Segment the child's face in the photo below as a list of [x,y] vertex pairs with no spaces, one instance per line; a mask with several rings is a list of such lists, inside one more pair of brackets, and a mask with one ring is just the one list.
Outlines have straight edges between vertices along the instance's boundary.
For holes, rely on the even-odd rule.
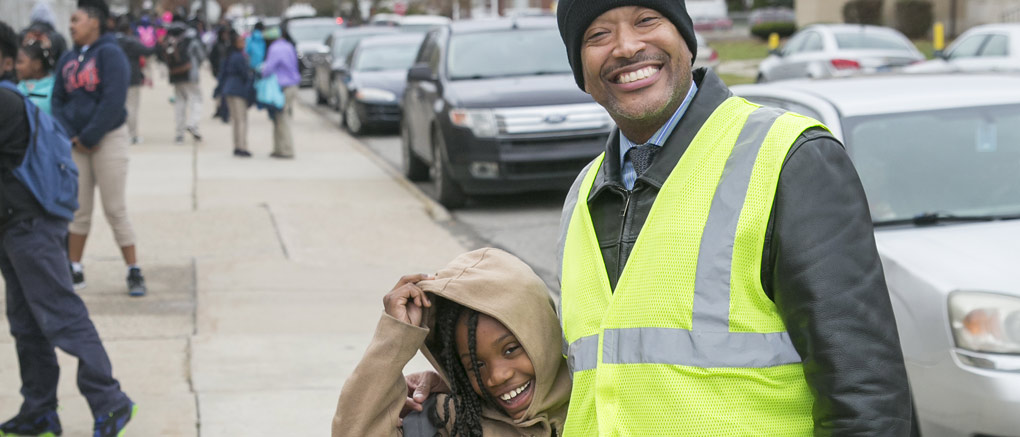
[[[458,321],[455,334],[457,352],[476,393],[484,397],[482,389],[492,396],[509,416],[517,420],[523,416],[533,400],[535,385],[535,371],[531,360],[516,337],[501,323],[484,314],[479,314],[476,332],[476,363],[472,363],[469,351],[467,317],[465,313]],[[478,367],[484,387],[480,388],[473,372],[474,365]]]
[[23,51],[19,51],[16,61],[15,68],[18,76],[20,80],[38,79],[45,75],[42,74],[42,63],[40,60],[31,58]]

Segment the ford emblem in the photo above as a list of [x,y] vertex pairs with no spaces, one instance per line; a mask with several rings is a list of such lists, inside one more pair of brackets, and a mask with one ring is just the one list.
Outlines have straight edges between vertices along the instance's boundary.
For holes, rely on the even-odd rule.
[[568,116],[561,114],[550,114],[552,115],[547,115],[544,119],[545,122],[549,124],[557,124],[565,122]]

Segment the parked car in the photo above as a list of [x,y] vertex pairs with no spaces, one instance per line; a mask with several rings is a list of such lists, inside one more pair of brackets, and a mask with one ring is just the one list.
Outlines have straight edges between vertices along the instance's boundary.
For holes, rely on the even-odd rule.
[[944,52],[941,57],[906,67],[903,72],[915,73],[950,72],[994,72],[998,71],[1009,72],[1020,72],[1020,24],[990,24],[973,27],[958,37]]
[[313,82],[316,93],[316,100],[318,104],[325,104],[336,109],[340,108],[336,81],[338,72],[344,67],[351,52],[361,39],[371,36],[397,33],[392,27],[376,26],[362,26],[354,28],[347,28],[336,31],[325,40],[326,52],[324,56],[316,58],[313,67]]
[[920,432],[922,436],[1015,436],[1020,428],[1020,265],[1020,139],[1020,77],[1005,75],[883,75],[832,80],[778,82],[773,84],[734,86],[733,92],[752,101],[801,113],[823,121],[844,144],[859,174],[870,205],[877,243],[895,315]]
[[692,19],[695,30],[700,31],[727,30],[731,28],[733,23],[728,16],[728,8],[725,0],[688,0],[685,2],[687,11]]
[[608,113],[577,87],[559,37],[555,17],[519,17],[494,20],[462,21],[429,32],[408,75],[408,83],[402,100],[404,113],[401,129],[404,174],[412,180],[433,180],[438,201],[449,208],[461,206],[468,195],[517,192],[567,188],[581,169],[604,148],[612,123]]
[[765,7],[752,10],[748,16],[748,23],[751,28],[759,24],[772,23],[787,23],[796,24],[796,16],[795,12],[792,8],[784,7]]
[[452,21],[448,18],[443,16],[427,15],[409,15],[401,18],[397,25],[398,29],[403,32],[418,33],[425,33],[435,28],[447,25]]
[[758,82],[764,82],[787,79],[836,77],[893,70],[925,59],[909,39],[895,29],[868,25],[822,24],[809,26],[795,33],[781,49],[776,50],[759,64]]
[[327,47],[324,43],[325,39],[342,26],[343,20],[339,18],[327,17],[305,17],[301,18],[292,18],[284,21],[283,26],[294,41],[299,60],[298,65],[301,78],[300,86],[305,88],[313,85],[314,65],[318,59],[327,55]]
[[695,35],[697,43],[697,55],[693,67],[698,68],[705,67],[714,68],[718,67],[720,60],[717,52],[709,46],[704,38],[701,34],[696,32]]
[[342,117],[342,123],[352,135],[359,135],[367,129],[379,127],[389,127],[395,129],[399,124],[401,116],[399,97],[403,95],[408,71],[414,61],[423,38],[422,34],[400,34],[369,37],[361,40],[350,54],[345,66],[338,72],[336,81]]

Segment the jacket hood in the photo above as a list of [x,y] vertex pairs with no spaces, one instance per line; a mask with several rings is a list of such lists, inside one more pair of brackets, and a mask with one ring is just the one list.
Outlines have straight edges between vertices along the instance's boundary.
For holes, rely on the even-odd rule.
[[36,3],[31,12],[30,17],[30,21],[34,23],[46,23],[52,26],[55,26],[56,21],[54,13],[47,0],[43,0]]
[[[530,406],[521,419],[513,420],[502,411],[490,406],[484,408],[483,413],[486,417],[520,426],[530,426],[543,422],[556,429],[562,429],[571,387],[570,374],[562,354],[562,333],[548,288],[529,266],[515,256],[499,249],[485,248],[460,255],[436,274],[436,279],[417,283],[421,289],[487,315],[499,321],[516,337],[532,361],[535,371],[535,392]],[[438,353],[441,348],[435,326],[437,315],[434,306],[424,313],[424,326],[431,329],[421,351],[448,382],[448,371],[440,366],[432,351]]]

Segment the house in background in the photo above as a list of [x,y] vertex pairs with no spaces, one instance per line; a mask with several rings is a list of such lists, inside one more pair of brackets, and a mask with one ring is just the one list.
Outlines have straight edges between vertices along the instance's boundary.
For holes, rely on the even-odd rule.
[[[933,6],[934,20],[945,24],[947,35],[951,37],[959,34],[971,27],[982,24],[1008,22],[1020,22],[1020,0],[930,0]],[[796,15],[798,27],[816,23],[843,23],[842,7],[850,0],[796,0]],[[895,8],[896,0],[884,0],[883,5],[883,24],[891,26],[895,23]]]

